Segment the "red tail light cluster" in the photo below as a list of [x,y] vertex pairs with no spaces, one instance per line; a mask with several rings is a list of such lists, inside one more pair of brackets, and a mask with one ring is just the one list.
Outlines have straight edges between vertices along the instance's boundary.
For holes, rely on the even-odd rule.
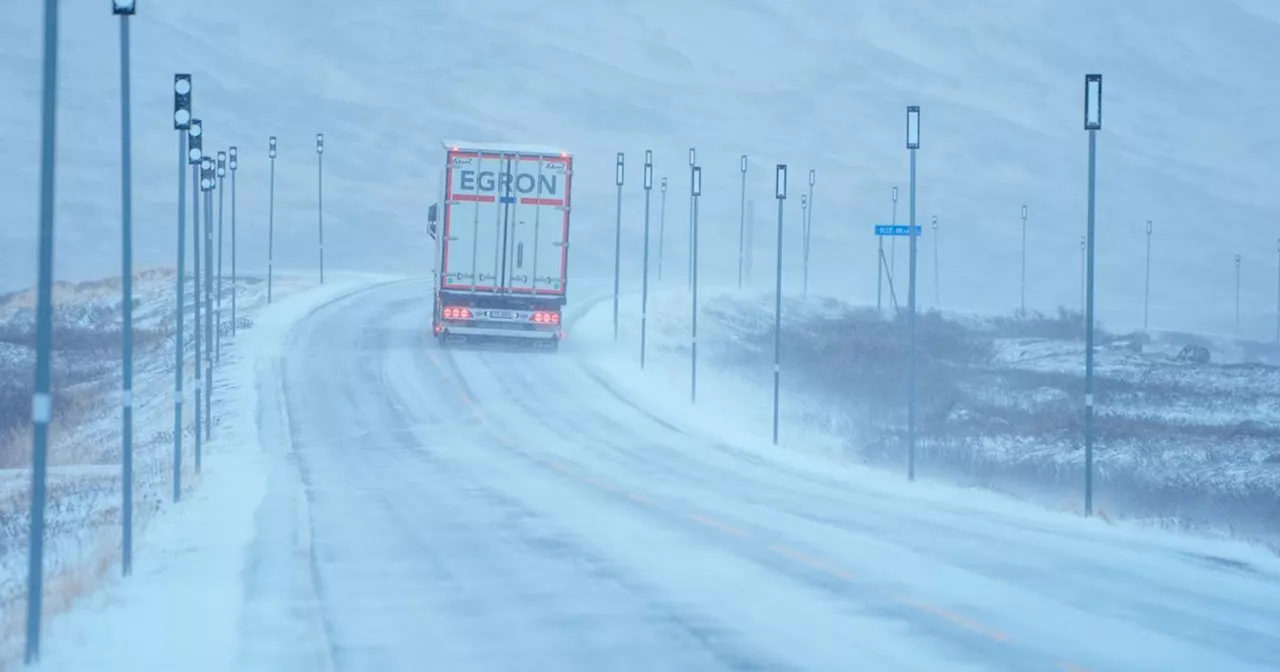
[[559,324],[561,318],[559,312],[547,311],[537,311],[530,318],[535,324],[554,325]]
[[470,310],[466,307],[449,306],[443,309],[443,318],[449,320],[471,320],[473,316]]

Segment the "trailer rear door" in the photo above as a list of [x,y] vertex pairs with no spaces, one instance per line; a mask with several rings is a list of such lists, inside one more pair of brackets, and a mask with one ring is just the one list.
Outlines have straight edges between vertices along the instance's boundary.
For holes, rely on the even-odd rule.
[[568,154],[514,150],[449,147],[446,175],[442,269],[443,289],[563,296],[566,282],[572,158]]

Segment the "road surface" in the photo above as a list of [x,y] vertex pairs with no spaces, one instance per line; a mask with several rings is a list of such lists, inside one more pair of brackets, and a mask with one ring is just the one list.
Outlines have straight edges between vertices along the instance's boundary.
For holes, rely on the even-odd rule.
[[1194,553],[1071,518],[924,500],[863,484],[834,466],[826,473],[759,456],[661,416],[618,395],[569,341],[559,354],[439,349],[429,337],[429,286],[403,282],[364,292],[321,308],[297,327],[283,355],[264,374],[260,428],[273,466],[247,573],[240,669],[427,670],[1059,670],[1275,670],[1280,663],[1280,579],[1275,570]]

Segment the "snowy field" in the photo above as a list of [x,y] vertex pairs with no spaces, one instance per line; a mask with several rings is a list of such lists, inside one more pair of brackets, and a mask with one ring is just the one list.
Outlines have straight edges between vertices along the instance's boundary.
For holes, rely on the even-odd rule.
[[[45,608],[50,613],[60,613],[108,580],[119,569],[121,488],[120,447],[120,284],[119,279],[58,285],[55,290],[54,377],[55,411],[50,438],[46,550]],[[0,364],[0,396],[7,401],[3,411],[7,424],[0,428],[0,637],[4,644],[0,656],[9,657],[20,644],[25,608],[31,474],[29,408],[34,362],[32,343],[34,292],[22,291],[0,297],[0,340],[8,356]],[[135,279],[135,339],[134,520],[137,530],[145,530],[154,517],[172,504],[173,342],[176,281],[173,271],[140,272]],[[183,491],[188,494],[200,486],[202,476],[194,473],[194,306],[188,277],[185,336],[187,356],[185,375]],[[266,279],[250,276],[239,281],[237,339],[254,328],[253,318],[266,302]],[[293,275],[275,278],[272,297],[278,300],[316,285],[315,278]],[[224,283],[223,348],[233,348],[230,312],[230,280]],[[214,400],[232,393],[215,369]],[[224,413],[214,412],[214,436],[219,436]]]
[[[1096,506],[1106,516],[1255,540],[1280,548],[1280,532],[1272,514],[1280,505],[1280,406],[1274,391],[1280,386],[1277,351],[1273,345],[1186,334],[1112,334],[1101,328],[1095,365]],[[929,479],[999,490],[1051,508],[1080,511],[1083,497],[1083,340],[1079,314],[1000,318],[930,312],[918,320],[918,474]],[[794,447],[906,474],[907,339],[905,322],[829,299],[795,297],[783,302],[783,434]],[[774,303],[771,296],[712,289],[702,293],[698,343],[701,363],[699,409],[755,410],[745,416],[755,432],[770,433]],[[672,383],[671,395],[689,396],[691,300],[687,291],[668,289],[650,296],[648,347],[651,375]],[[639,365],[639,306],[635,296],[625,298],[621,315],[623,348],[635,354],[617,363],[624,372]],[[1177,359],[1186,345],[1204,346],[1212,359],[1206,365]]]

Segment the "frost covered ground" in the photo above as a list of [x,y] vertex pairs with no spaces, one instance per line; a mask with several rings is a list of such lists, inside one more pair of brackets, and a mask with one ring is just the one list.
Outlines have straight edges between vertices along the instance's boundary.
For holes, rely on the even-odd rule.
[[[1280,385],[1277,351],[1269,345],[1181,334],[1112,334],[1100,333],[1096,364],[1096,507],[1107,516],[1233,536],[1280,546],[1280,531],[1272,513],[1280,508],[1280,407],[1274,392]],[[918,474],[925,478],[996,490],[1060,509],[1080,510],[1082,499],[1083,345],[1079,315],[995,318],[929,313],[919,318]],[[782,367],[782,439],[786,445],[883,468],[888,478],[905,474],[907,337],[903,322],[833,300],[789,298],[784,301]],[[698,412],[746,414],[739,429],[768,437],[772,418],[773,298],[765,295],[703,291],[699,325]],[[650,295],[647,368],[670,387],[665,394],[687,400],[690,393],[690,297],[683,289]],[[620,336],[629,355],[612,364],[621,373],[638,367],[640,318],[637,297],[627,297],[622,304]],[[1212,354],[1208,365],[1177,360],[1184,345],[1202,345]]]
[[[118,565],[120,554],[121,458],[120,379],[121,306],[119,278],[95,282],[58,284],[55,290],[54,374],[55,412],[51,433],[45,567],[45,608],[56,614],[96,587]],[[34,293],[28,290],[0,296],[0,441],[0,643],[0,662],[20,649],[25,602],[30,492],[30,398],[34,367],[32,340]],[[134,430],[135,524],[140,531],[172,501],[173,319],[176,303],[175,274],[169,270],[139,272],[135,281],[135,423]],[[199,487],[200,479],[194,473],[194,346],[192,282],[186,282],[187,300],[183,486],[185,493]],[[266,301],[266,284],[261,277],[240,278],[238,332],[253,328],[253,316]],[[315,279],[304,276],[276,277],[272,294],[277,300],[315,285]],[[224,281],[224,348],[230,347],[230,282]],[[214,378],[214,401],[225,391],[217,369]],[[214,412],[215,437],[222,416]]]

